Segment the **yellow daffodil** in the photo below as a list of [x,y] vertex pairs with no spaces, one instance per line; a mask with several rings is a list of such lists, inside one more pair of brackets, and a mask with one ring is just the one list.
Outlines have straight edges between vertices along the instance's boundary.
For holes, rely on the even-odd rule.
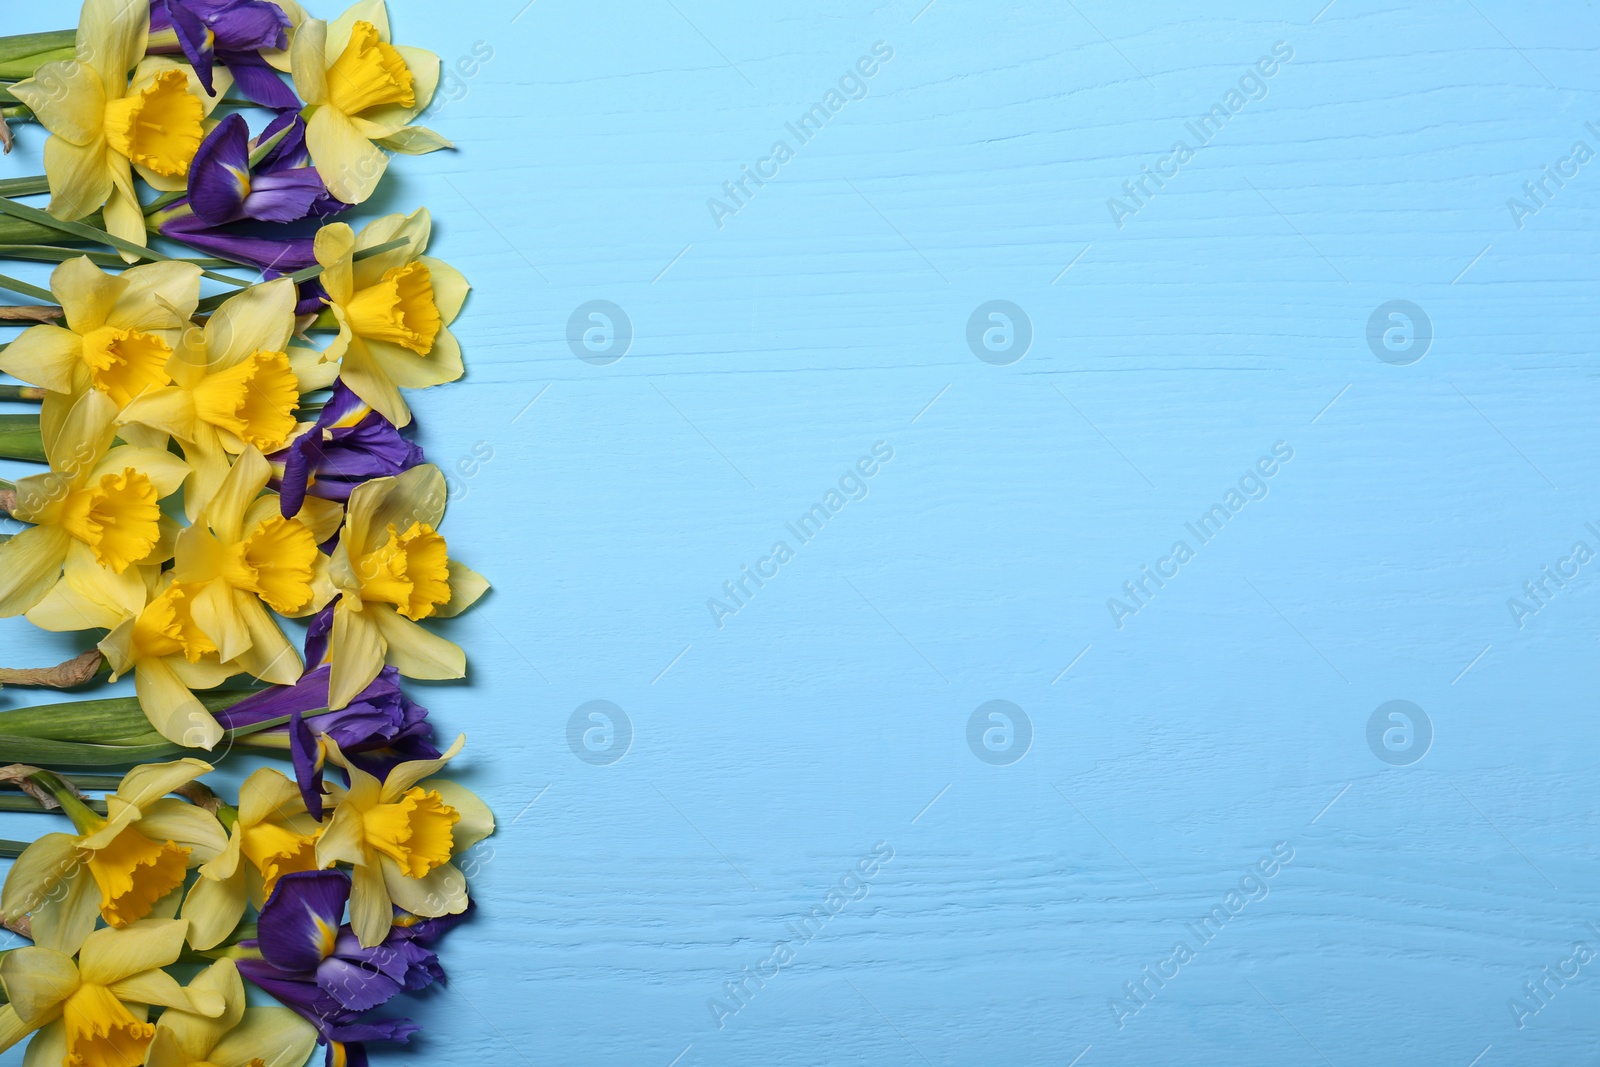
[[[166,365],[199,299],[200,268],[188,263],[164,262],[135,266],[118,275],[107,274],[85,257],[63,261],[51,275],[51,290],[63,310],[66,325],[38,324],[24,331],[0,353],[0,371],[49,390],[43,402],[44,419],[59,421],[80,395],[92,388],[109,396],[119,411],[145,392],[171,384]],[[164,448],[165,435],[153,434],[140,441],[129,436],[130,443]]]
[[316,1044],[317,1032],[313,1025],[285,1007],[247,1007],[243,981],[232,959],[223,958],[196,976],[186,988],[192,999],[203,1000],[209,1007],[211,995],[219,996],[224,1004],[221,1014],[213,1016],[181,1009],[165,1011],[158,1021],[145,1058],[145,1067],[302,1067]]
[[273,469],[254,445],[246,447],[196,521],[177,536],[174,572],[175,581],[194,591],[189,608],[197,626],[214,644],[221,659],[236,664],[258,678],[278,684],[292,684],[300,676],[300,659],[266,608],[288,617],[304,616],[321,609],[335,593],[328,577],[328,561],[317,546],[335,534],[343,517],[339,504],[308,496],[297,518],[282,517],[277,494],[262,495]]
[[423,49],[391,44],[387,11],[383,0],[360,0],[331,24],[307,18],[296,29],[290,48],[293,81],[307,109],[306,144],[313,162],[332,195],[347,203],[360,204],[370,196],[387,166],[385,148],[413,155],[453,146],[426,127],[407,124],[430,103],[439,77],[439,56]]
[[148,1006],[162,1006],[195,1016],[218,1016],[228,1008],[224,995],[198,981],[186,989],[162,968],[175,963],[183,948],[185,921],[154,918],[116,929],[102,929],[87,936],[78,959],[48,947],[26,947],[7,952],[0,964],[0,976],[10,1002],[0,1008],[0,1051],[35,1032],[23,1062],[29,1067],[134,1067],[142,1062],[157,1028],[148,1022]]
[[295,413],[302,391],[288,343],[294,327],[295,285],[288,278],[280,278],[245,290],[224,302],[201,329],[185,329],[167,367],[172,385],[147,391],[124,408],[119,421],[140,424],[171,435],[179,441],[193,470],[184,496],[188,517],[192,520],[209,501],[228,473],[230,458],[253,445],[266,454],[282,448],[297,428]]
[[[192,691],[214,688],[233,675],[249,671],[242,663],[222,663],[215,643],[197,624],[193,614],[196,598],[204,589],[173,581],[169,570],[146,589],[149,598],[132,612],[80,594],[63,579],[26,617],[37,626],[54,631],[101,628],[111,632],[97,644],[111,669],[113,682],[132,670],[140,706],[153,728],[177,745],[210,749],[223,737],[223,730]],[[298,658],[291,653],[265,673],[270,681],[297,677]]]
[[[356,234],[343,222],[322,227],[315,240],[315,255],[324,269],[321,280],[340,331],[321,356],[325,361],[342,360],[339,377],[354,392],[398,427],[408,424],[412,416],[399,388],[422,388],[456,380],[464,373],[460,346],[448,327],[459,314],[470,287],[462,275],[446,263],[424,255],[430,232],[430,215],[424,208],[407,217],[396,213],[373,221]],[[401,238],[408,239],[405,245],[354,261],[353,253]]]
[[71,954],[94,929],[97,916],[119,928],[151,915],[157,904],[182,885],[188,868],[212,859],[227,846],[227,837],[214,815],[192,804],[166,795],[213,769],[195,758],[175,762],[142,766],[130,771],[107,799],[108,813],[103,818],[70,797],[59,797],[78,833],[49,833],[33,842],[16,860],[0,893],[0,908],[9,920],[30,913],[35,944]]
[[[163,450],[129,445],[114,447],[116,405],[107,395],[93,390],[84,393],[59,417],[41,419],[41,432],[51,472],[18,480],[13,517],[34,525],[0,546],[0,616],[15,616],[39,604],[60,576],[81,595],[127,610],[136,610],[143,598],[145,581],[138,564],[154,564],[170,557],[176,525],[161,515],[159,502],[177,489],[190,471],[182,461]],[[87,629],[92,623],[83,622],[68,629]]]
[[408,677],[428,679],[460,678],[465,675],[465,654],[458,646],[425,630],[418,622],[431,616],[450,617],[466,609],[489,588],[483,576],[448,558],[446,541],[434,530],[444,513],[446,490],[442,473],[429,463],[395,476],[370,480],[354,489],[348,502],[346,525],[329,567],[334,585],[342,593],[335,605],[331,633],[330,709],[342,709],[376,677],[386,661]]
[[134,169],[156,190],[183,191],[189,165],[206,131],[206,118],[232,82],[222,67],[215,71],[217,96],[206,95],[189,67],[162,57],[144,57],[149,25],[148,0],[85,0],[78,25],[75,58],[45,63],[28,79],[11,86],[11,93],[28,106],[51,135],[44,147],[44,162],[52,197],[47,209],[58,218],[77,221],[103,206],[107,231],[141,246],[146,240],[144,214],[131,180]]
[[275,769],[263,768],[252,773],[240,787],[238,814],[229,833],[227,845],[216,857],[199,868],[199,877],[185,899],[182,915],[190,921],[189,942],[196,949],[209,949],[231,934],[242,916],[247,901],[259,910],[282,874],[317,869],[316,841],[321,825],[308,813],[297,784]]
[[352,927],[363,947],[381,944],[393,923],[393,905],[424,918],[459,913],[468,906],[465,876],[449,860],[494,831],[493,815],[478,797],[453,781],[429,778],[460,751],[466,738],[462,735],[439,759],[404,762],[392,769],[383,781],[351,764],[328,735],[319,738],[330,760],[349,771],[350,789],[328,784],[335,806],[331,820],[316,843],[319,866],[347,863],[354,867],[350,909]]

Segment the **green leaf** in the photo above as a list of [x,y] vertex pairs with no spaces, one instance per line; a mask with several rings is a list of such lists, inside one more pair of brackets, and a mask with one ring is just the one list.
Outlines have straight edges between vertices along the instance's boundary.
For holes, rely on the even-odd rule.
[[[150,261],[168,261],[174,258],[153,249],[124,240],[96,227],[80,222],[73,222],[57,219],[46,212],[0,195],[0,211],[17,219],[56,229],[97,243],[101,243]],[[249,283],[237,278],[202,269],[202,276],[240,288],[247,288]]]
[[41,463],[47,462],[40,430],[40,416],[35,414],[6,413],[0,415],[0,458]]
[[25,177],[0,179],[0,196],[13,197],[27,195],[35,195],[49,192],[48,178],[44,175]]
[[47,304],[54,304],[56,298],[50,291],[0,273],[0,289],[42,301]]

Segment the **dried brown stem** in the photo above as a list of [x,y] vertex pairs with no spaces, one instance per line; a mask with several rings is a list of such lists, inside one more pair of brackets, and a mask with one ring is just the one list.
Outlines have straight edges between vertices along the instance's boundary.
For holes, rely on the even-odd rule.
[[[104,663],[104,657],[99,649],[91,649],[71,659],[49,668],[0,668],[0,684],[46,687],[61,689],[73,688],[87,683],[99,673]],[[4,507],[4,491],[0,491],[0,508]]]

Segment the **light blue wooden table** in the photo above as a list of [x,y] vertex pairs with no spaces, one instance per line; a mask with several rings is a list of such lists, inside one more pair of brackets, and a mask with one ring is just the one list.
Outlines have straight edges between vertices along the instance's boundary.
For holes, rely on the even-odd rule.
[[[443,945],[451,982],[411,1006],[427,1032],[392,1064],[1332,1064],[1540,1065],[1591,1062],[1600,1033],[1600,797],[1595,775],[1600,489],[1595,470],[1600,268],[1600,18],[1589,4],[1485,0],[1243,4],[981,3],[965,0],[783,3],[393,0],[396,36],[438,50],[451,74],[428,121],[460,148],[393,166],[378,208],[435,212],[436,248],[477,286],[457,329],[470,367],[464,383],[414,398],[429,455],[457,474],[447,536],[497,591],[448,630],[471,652],[471,686],[423,688],[440,724],[469,732],[466,779],[493,803],[502,828],[475,856],[478,919]],[[7,656],[41,661],[67,646],[7,625]],[[10,11],[16,32],[70,22],[70,11]],[[13,173],[36,173],[37,135],[27,130]]]

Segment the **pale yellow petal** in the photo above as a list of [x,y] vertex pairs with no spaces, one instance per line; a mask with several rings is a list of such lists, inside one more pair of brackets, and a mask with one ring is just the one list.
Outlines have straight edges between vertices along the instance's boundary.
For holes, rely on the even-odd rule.
[[4,888],[0,892],[0,910],[8,920],[13,920],[33,911],[57,891],[64,891],[61,883],[81,866],[75,835],[57,832],[46,834],[33,842],[17,857],[5,879]]
[[[180,985],[172,975],[163,970],[151,969],[109,984],[110,991],[124,1001],[163,1006],[206,1016],[220,1015],[226,1008],[225,1000],[213,990],[186,988]],[[186,920],[157,920],[170,921],[186,926]]]
[[79,19],[77,37],[77,57],[100,72],[108,98],[120,96],[126,84],[129,72],[145,53],[150,11],[144,0],[85,0]]
[[239,791],[239,816],[241,824],[248,827],[270,820],[306,811],[304,802],[296,782],[274,768],[260,768],[246,778]]
[[67,1046],[64,1019],[56,1018],[37,1032],[28,1045],[22,1063],[22,1067],[62,1067],[67,1061]]
[[323,271],[319,279],[333,303],[344,304],[350,300],[353,292],[353,265],[351,257],[355,246],[355,236],[347,223],[335,222],[324,226],[319,230],[314,240],[314,254]]
[[100,914],[100,890],[86,868],[81,867],[62,882],[62,891],[50,895],[32,914],[32,931],[35,945],[74,955],[94,928]]
[[82,341],[78,335],[64,328],[49,324],[39,324],[27,329],[0,352],[0,370],[23,381],[52,391],[64,393],[72,388],[75,369],[81,366]]
[[193,395],[188,389],[172,386],[149,391],[134,399],[119,415],[120,422],[141,425],[183,440],[190,440],[197,434],[197,420]]
[[28,528],[0,545],[0,617],[16,616],[35,606],[50,592],[60,574],[72,540],[71,536],[58,526]]
[[213,373],[232,367],[258,350],[283,352],[294,329],[295,285],[287,278],[279,278],[242,291],[224,302],[207,322],[205,329],[206,348],[211,362],[208,370]]
[[241,867],[225,879],[215,879],[203,876],[197,879],[185,898],[181,915],[189,921],[188,942],[195,949],[208,949],[218,944],[233,932],[243,915],[247,899],[245,872]]
[[441,328],[436,335],[433,345],[426,356],[421,356],[393,342],[377,339],[365,339],[371,356],[386,377],[400,388],[413,389],[427,388],[459,379],[465,370],[459,344],[448,329]]
[[349,905],[351,926],[363,946],[370,947],[380,944],[388,935],[392,924],[393,914],[390,895],[384,873],[378,864],[360,864],[352,868],[352,884]]
[[381,634],[370,610],[351,610],[341,601],[335,608],[331,638],[330,709],[341,710],[375,679],[383,666],[385,651]]
[[291,1010],[281,1007],[252,1007],[245,1011],[243,1019],[209,1052],[208,1061],[216,1067],[248,1067],[253,1061],[260,1060],[267,1067],[299,1067],[306,1062],[317,1042],[317,1034],[314,1027]]
[[454,560],[450,560],[448,565],[451,594],[450,600],[436,608],[436,615],[445,618],[456,616],[479,600],[490,587],[489,582],[479,573]]
[[187,757],[163,763],[142,765],[126,773],[115,792],[115,797],[123,803],[142,810],[214,769],[212,765],[196,758]]
[[327,100],[326,70],[330,62],[324,56],[324,47],[327,34],[327,25],[323,20],[306,18],[297,26],[289,48],[289,61],[294,85],[300,97],[307,105],[320,106]]
[[[63,579],[57,582],[43,599],[26,613],[26,619],[42,629],[54,632],[73,632],[92,629],[104,629],[116,631],[125,619],[132,625],[127,610],[85,596]],[[109,636],[102,644],[111,641]]]
[[186,747],[210,749],[224,736],[221,727],[173,670],[172,666],[162,660],[144,660],[135,666],[135,684],[141,707],[152,726],[168,740]]
[[437,758],[402,762],[395,767],[383,779],[380,797],[383,802],[393,802],[413,786],[435,774],[460,753],[465,743],[465,734],[460,734],[446,751]]
[[195,866],[215,858],[227,848],[228,835],[214,814],[190,802],[173,797],[167,797],[155,801],[146,807],[139,823],[139,831],[156,842],[171,841],[190,850],[189,866]]
[[113,192],[113,181],[108,158],[111,154],[102,135],[98,136],[85,145],[75,145],[63,138],[54,136],[45,141],[44,162],[52,196],[48,206],[49,214],[67,221],[81,220],[107,203]]
[[92,67],[74,60],[59,60],[40,65],[32,77],[10,87],[10,92],[30,108],[41,124],[52,133],[75,145],[87,145],[101,135],[104,122],[105,91],[97,73]]
[[384,855],[382,864],[385,885],[394,904],[414,914],[429,917],[462,913],[468,904],[467,886],[463,873],[452,864],[445,864],[435,868],[422,878],[409,878],[392,859]]
[[293,685],[303,673],[300,657],[264,605],[251,594],[240,592],[235,595],[235,611],[246,626],[250,642],[244,653],[227,661],[228,666],[249,674],[261,681],[279,685]]
[[403,427],[410,424],[412,417],[410,410],[396,385],[373,356],[364,338],[350,336],[342,356],[340,378],[362,401],[371,406],[397,427]]
[[343,51],[350,39],[354,24],[358,21],[366,21],[373,25],[380,39],[386,43],[392,40],[385,0],[358,0],[328,25],[324,57],[330,66]]
[[458,783],[447,779],[428,778],[426,788],[438,792],[444,803],[455,809],[461,817],[452,829],[452,852],[457,855],[494,833],[495,821],[492,811],[475,793]]
[[84,981],[108,986],[154,968],[164,967],[176,961],[182,951],[187,924],[185,920],[143,919],[121,928],[104,928],[93,933],[85,941],[80,952],[79,967]]
[[368,256],[354,263],[353,286],[357,290],[377,285],[387,271],[412,263],[426,250],[431,234],[431,213],[425,208],[418,208],[409,215],[395,213],[377,218],[365,225],[356,237],[355,249],[362,250],[404,239],[405,243],[387,251]]
[[126,287],[106,315],[105,322],[120,328],[147,331],[182,328],[194,312],[199,296],[201,268],[193,264],[169,261],[134,266],[120,276]]
[[[131,177],[119,181],[119,171],[127,171],[130,165],[126,159],[114,153],[108,153],[107,158],[114,187],[104,205],[104,229],[112,235],[135,245],[145,246],[148,239],[142,207],[132,190]],[[132,263],[138,258],[135,253],[119,249],[119,255],[126,261]]]
[[401,674],[410,678],[430,680],[464,678],[466,671],[465,652],[457,645],[437,635],[385,605],[375,605],[371,613],[386,645],[385,661],[398,669]]
[[333,195],[346,203],[360,204],[369,198],[384,173],[388,159],[385,153],[357,130],[347,117],[329,104],[317,108],[307,122],[306,144],[318,172]]
[[69,956],[47,948],[23,947],[6,954],[0,961],[0,974],[11,1004],[21,1021],[32,1026],[39,1026],[49,1019],[52,1013],[79,986],[79,971]]
[[445,325],[457,318],[471,287],[465,278],[457,269],[441,260],[431,257],[422,257],[422,261],[428,268],[436,306]]
[[338,375],[338,362],[324,360],[322,352],[300,346],[290,346],[287,351],[290,366],[296,377],[301,394],[332,387]]

